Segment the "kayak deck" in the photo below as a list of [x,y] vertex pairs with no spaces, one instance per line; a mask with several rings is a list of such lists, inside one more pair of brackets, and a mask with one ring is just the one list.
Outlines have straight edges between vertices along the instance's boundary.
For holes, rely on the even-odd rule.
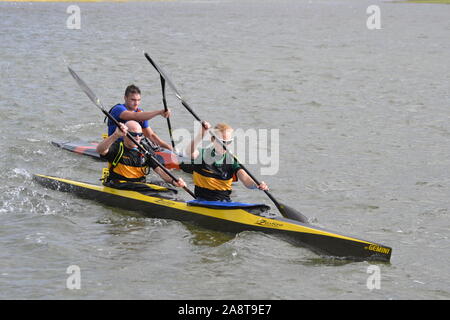
[[65,179],[42,175],[34,175],[34,180],[45,187],[60,191],[73,193],[80,197],[97,201],[115,207],[141,212],[148,217],[192,222],[204,227],[219,231],[237,233],[244,231],[258,231],[279,236],[293,244],[309,248],[318,254],[355,260],[369,260],[390,261],[392,249],[383,245],[341,234],[308,224],[280,217],[268,217],[261,215],[263,207],[259,206],[247,208],[243,207],[220,209],[191,204],[187,202],[162,198],[158,197],[155,191],[155,196],[147,195],[131,190],[123,190]]
[[[83,141],[77,142],[61,142],[51,141],[52,145],[62,149],[82,155],[85,155],[100,161],[107,161],[103,158],[97,153],[96,148],[98,144],[97,142],[87,142]],[[167,149],[162,148],[155,152],[157,160],[163,164],[167,169],[181,169],[189,173],[190,160],[177,155],[173,152]]]
[[80,154],[89,156],[95,159],[104,161],[96,151],[96,147],[99,143],[89,142],[58,142],[52,141],[51,143],[55,146],[65,150]]

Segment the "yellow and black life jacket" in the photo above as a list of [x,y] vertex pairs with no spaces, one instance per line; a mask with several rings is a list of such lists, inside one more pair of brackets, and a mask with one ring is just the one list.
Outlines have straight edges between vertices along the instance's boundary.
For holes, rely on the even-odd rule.
[[197,198],[212,201],[220,201],[222,200],[229,201],[232,188],[233,177],[237,172],[241,168],[235,159],[233,159],[230,155],[226,154],[222,156],[216,156],[215,149],[213,148],[199,149],[200,153],[198,158],[192,161],[193,167],[193,179],[195,186],[195,194]]
[[108,153],[102,157],[109,161],[108,169],[109,172],[107,180],[118,180],[136,182],[145,182],[146,175],[149,173],[149,167],[156,168],[155,164],[146,160],[146,156],[136,149],[130,149],[125,147],[122,141],[116,141],[109,149]]

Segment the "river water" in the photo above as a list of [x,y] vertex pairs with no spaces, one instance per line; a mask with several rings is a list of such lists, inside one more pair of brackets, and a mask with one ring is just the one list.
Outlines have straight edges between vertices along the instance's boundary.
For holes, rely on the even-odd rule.
[[[75,30],[68,3],[0,3],[0,103],[1,117],[0,166],[4,181],[0,186],[0,299],[449,299],[450,171],[450,37],[450,5],[411,4],[358,0],[304,1],[300,0],[220,1],[169,1],[122,3],[74,3],[79,7],[80,28]],[[304,213],[316,225],[393,247],[391,263],[353,262],[321,257],[304,248],[295,247],[275,237],[252,232],[228,235],[169,220],[153,219],[40,187],[32,179],[32,174],[39,173],[98,183],[102,163],[52,147],[51,141],[98,140],[104,131],[103,117],[72,79],[66,67],[73,67],[108,107],[122,101],[124,88],[133,82],[143,89],[142,107],[147,110],[162,109],[159,78],[142,54],[147,50],[167,71],[196,112],[211,123],[226,121],[236,128],[275,132],[280,145],[268,145],[273,156],[280,160],[271,175],[261,175],[261,161],[248,167],[270,185],[273,195]],[[167,97],[173,112],[172,127],[193,131],[193,120],[172,93]],[[237,200],[271,203],[263,193],[235,186]],[[369,30],[367,7],[376,4],[380,10],[381,29]],[[81,289],[67,289],[69,265],[80,269]],[[154,130],[168,142],[166,123],[160,116],[151,121]],[[379,268],[380,286],[367,286],[372,264]],[[188,174],[176,173],[191,183]]]

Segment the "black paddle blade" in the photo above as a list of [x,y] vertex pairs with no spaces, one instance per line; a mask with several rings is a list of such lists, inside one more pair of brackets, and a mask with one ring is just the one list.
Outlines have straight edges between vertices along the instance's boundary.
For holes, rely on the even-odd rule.
[[157,71],[160,75],[165,80],[168,85],[174,92],[178,99],[183,100],[178,90],[170,79],[162,68],[158,65],[156,63],[147,53],[144,53],[144,54],[147,59]]
[[278,208],[283,216],[289,219],[295,220],[304,223],[308,224],[308,218],[304,215],[296,210],[290,207],[280,203],[279,207]]

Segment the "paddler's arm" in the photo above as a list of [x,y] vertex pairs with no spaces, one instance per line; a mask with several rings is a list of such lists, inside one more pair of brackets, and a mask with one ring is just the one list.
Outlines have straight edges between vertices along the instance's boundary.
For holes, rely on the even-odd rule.
[[171,113],[170,109],[169,108],[167,112],[163,109],[159,110],[153,111],[151,111],[136,112],[127,110],[120,113],[120,118],[125,121],[134,120],[138,122],[149,120],[159,115],[164,116],[162,117],[166,118],[170,117]]
[[241,169],[237,171],[237,176],[238,178],[247,188],[252,189],[269,190],[268,186],[267,185],[264,181],[263,182],[262,180],[260,185],[257,185],[253,179],[242,169]]
[[96,148],[97,153],[98,153],[103,156],[107,154],[109,150],[109,149],[114,142],[121,137],[122,137],[126,136],[128,129],[123,123],[120,123],[120,128],[116,128],[115,132],[110,136],[105,139],[98,144]]
[[198,145],[202,140],[204,136],[211,126],[208,122],[204,121],[202,123],[202,128],[200,132],[194,138],[191,142],[186,149],[186,155],[192,159],[196,159],[198,157],[199,153],[198,149],[197,148]]
[[172,150],[172,146],[165,142],[149,127],[145,128],[143,128],[143,131],[144,135],[154,143],[160,146],[160,147]]
[[186,184],[182,178],[178,178],[180,179],[178,181],[172,180],[172,178],[163,171],[160,167],[156,167],[154,170],[164,181],[173,185],[177,187],[182,187],[180,188],[186,187]]

